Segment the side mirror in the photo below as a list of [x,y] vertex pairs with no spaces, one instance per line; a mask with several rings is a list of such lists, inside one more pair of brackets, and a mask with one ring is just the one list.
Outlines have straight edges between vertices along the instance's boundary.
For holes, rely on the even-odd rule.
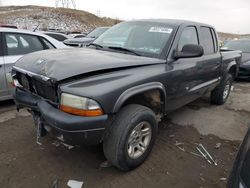
[[203,47],[201,45],[187,44],[185,45],[184,45],[181,51],[176,51],[174,55],[174,57],[178,59],[179,58],[186,58],[197,57],[201,57],[204,53]]

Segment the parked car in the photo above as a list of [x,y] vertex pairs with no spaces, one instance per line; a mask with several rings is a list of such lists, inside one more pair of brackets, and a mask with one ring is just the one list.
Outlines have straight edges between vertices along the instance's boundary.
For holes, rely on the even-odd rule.
[[89,33],[86,37],[78,38],[73,38],[65,40],[64,43],[65,44],[69,46],[82,47],[84,47],[91,43],[102,34],[107,30],[108,30],[109,27],[99,27],[95,29]]
[[27,31],[28,30],[23,30],[7,28],[0,28],[0,85],[0,101],[10,99],[12,98],[13,87],[10,86],[7,82],[6,74],[11,71],[11,69],[15,62],[25,54],[41,50],[59,48],[67,48],[64,44],[46,35],[40,33]]
[[79,34],[77,35],[76,35],[72,38],[82,38],[87,36],[87,34]]
[[242,51],[242,59],[240,63],[239,70],[238,78],[245,78],[250,79],[250,39],[241,39],[239,40],[233,40],[227,41],[223,47],[220,49],[225,50],[238,50]]
[[156,20],[152,19],[124,22],[112,27],[87,48],[54,51],[38,52],[25,56],[16,63],[12,73],[16,87],[15,98],[17,108],[27,107],[31,109],[38,131],[38,135],[43,136],[48,133],[70,145],[93,145],[102,143],[105,156],[110,163],[122,170],[131,170],[143,163],[150,153],[156,139],[159,121],[168,113],[198,98],[207,93],[211,93],[211,103],[219,105],[224,104],[229,96],[233,80],[237,75],[237,62],[240,61],[241,55],[239,51],[223,52],[219,51],[217,35],[214,28],[210,25],[186,21],[172,20]]
[[241,145],[237,156],[235,161],[231,172],[229,177],[228,186],[226,187],[231,188],[250,188],[250,170],[249,172],[250,166],[250,129],[249,129]]
[[73,32],[68,32],[67,34],[69,38],[73,38],[78,35],[82,33],[79,31],[75,31]]
[[0,28],[1,27],[9,28],[18,29],[17,26],[13,25],[4,24],[0,24]]
[[62,42],[67,39],[69,38],[66,34],[54,32],[44,31],[42,33],[51,37],[61,42]]

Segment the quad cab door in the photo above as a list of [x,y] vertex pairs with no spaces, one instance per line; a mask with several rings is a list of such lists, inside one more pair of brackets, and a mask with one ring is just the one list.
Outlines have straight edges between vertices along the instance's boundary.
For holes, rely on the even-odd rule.
[[[167,101],[166,110],[171,111],[176,109],[195,100],[203,95],[216,80],[218,76],[217,70],[219,70],[220,62],[220,57],[218,53],[214,54],[214,48],[213,39],[211,33],[211,46],[207,46],[204,50],[205,54],[200,57],[182,58],[177,58],[173,57],[171,61],[167,66],[169,70],[167,74],[167,81],[165,86],[167,94]],[[172,52],[173,56],[176,51],[181,51],[184,46],[189,44],[200,45],[202,46],[200,37],[199,32],[200,27],[193,25],[186,26],[182,26],[179,30],[176,36],[176,40],[173,45]],[[213,51],[211,53],[207,53],[208,49]]]

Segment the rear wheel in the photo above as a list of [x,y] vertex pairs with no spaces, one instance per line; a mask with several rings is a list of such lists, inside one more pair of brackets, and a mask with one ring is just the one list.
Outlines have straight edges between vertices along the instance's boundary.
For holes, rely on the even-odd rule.
[[105,137],[103,145],[104,153],[108,161],[115,166],[120,169],[125,171],[134,169],[144,162],[150,153],[154,143],[156,137],[157,131],[157,123],[156,118],[154,112],[150,109],[144,106],[138,105],[127,105],[117,114],[113,123]]
[[221,82],[211,93],[211,103],[214,104],[220,105],[224,104],[227,100],[230,94],[233,80],[233,78],[231,74],[227,74],[223,80]]

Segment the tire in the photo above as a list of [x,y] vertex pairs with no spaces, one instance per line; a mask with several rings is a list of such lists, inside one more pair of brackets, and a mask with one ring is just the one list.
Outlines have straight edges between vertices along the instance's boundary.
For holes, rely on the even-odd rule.
[[211,92],[211,103],[213,104],[220,105],[224,104],[227,100],[230,94],[233,80],[233,78],[231,74],[227,74],[223,79],[219,85]]
[[[116,116],[105,137],[103,143],[103,147],[104,153],[108,161],[113,165],[119,169],[124,171],[128,171],[133,169],[137,167],[143,163],[149,155],[151,151],[155,141],[157,134],[158,126],[154,112],[150,109],[141,105],[134,104],[123,107]],[[139,133],[144,133],[144,136]]]

